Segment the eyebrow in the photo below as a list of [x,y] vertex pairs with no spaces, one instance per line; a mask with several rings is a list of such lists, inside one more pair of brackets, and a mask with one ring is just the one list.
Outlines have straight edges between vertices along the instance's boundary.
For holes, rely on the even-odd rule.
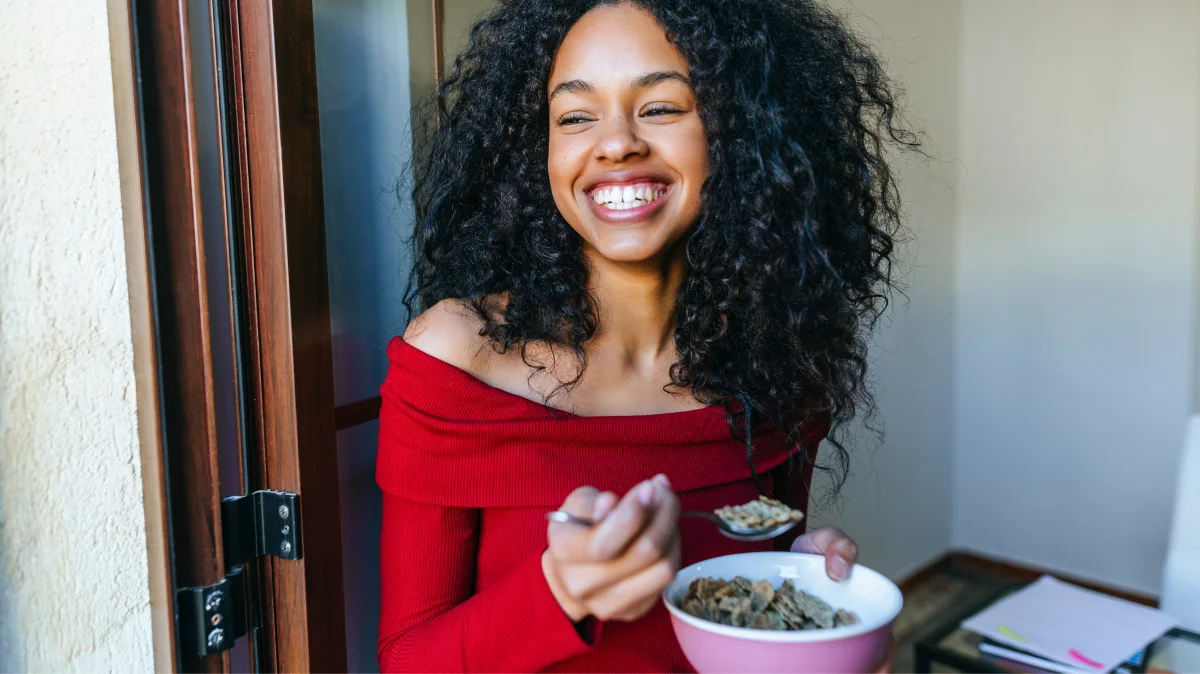
[[[664,81],[678,81],[687,86],[691,86],[690,80],[682,74],[676,71],[656,71],[636,78],[631,85],[633,89],[642,89],[650,87]],[[595,91],[595,87],[585,80],[575,79],[560,83],[550,92],[549,100],[553,100],[558,94],[579,93],[591,93]]]

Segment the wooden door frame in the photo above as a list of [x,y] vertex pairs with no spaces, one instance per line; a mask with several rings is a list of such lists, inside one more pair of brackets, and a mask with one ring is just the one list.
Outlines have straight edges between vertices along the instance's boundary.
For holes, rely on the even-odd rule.
[[[260,661],[264,669],[284,671],[345,670],[345,636],[328,309],[315,88],[294,79],[276,87],[276,66],[284,73],[312,69],[311,4],[261,0],[225,1],[233,36],[228,61],[238,98],[231,107],[237,132],[233,173],[242,178],[226,208],[242,216],[252,344],[250,375],[258,417],[251,425],[257,433],[259,466],[249,468],[258,478],[252,486],[301,493],[300,522],[307,544],[303,560],[287,562],[271,557],[257,563],[264,578],[258,602],[265,636]],[[195,86],[212,84],[193,82],[189,26],[189,17],[187,0],[108,0],[131,318],[134,343],[155,665],[157,671],[230,671],[228,651],[197,660],[190,657],[176,626],[176,592],[183,587],[215,585],[225,579],[213,371],[195,113]],[[291,40],[294,35],[309,49],[273,50],[273,39]],[[301,306],[290,298],[322,298]],[[304,509],[305,495],[315,507]]]
[[157,672],[176,671],[174,620],[164,449],[158,372],[150,256],[145,207],[147,197],[144,187],[137,79],[134,48],[131,0],[108,0],[108,17],[119,169],[135,375],[136,400],[148,561],[148,573],[154,667]]
[[262,563],[264,584],[261,613],[265,634],[263,668],[275,671],[344,671],[347,665],[332,356],[312,4],[290,0],[228,0],[228,57],[240,187],[240,215],[245,248],[246,297],[251,338],[251,378],[256,398],[260,486],[301,494],[300,522],[304,538],[304,557],[298,562],[269,558]]
[[[251,341],[256,347],[251,356],[258,420],[260,467],[267,488],[299,492],[305,544],[302,562],[264,561],[262,619],[268,635],[262,656],[264,668],[279,671],[344,671],[347,662],[336,432],[378,418],[379,397],[335,406],[316,65],[312,3],[289,0],[226,0],[232,113],[237,131],[237,148]],[[443,0],[407,4],[410,25],[430,25],[431,31],[410,30],[410,63],[416,99],[431,94],[442,78]]]
[[[346,649],[336,431],[377,417],[378,397],[335,408],[312,7],[289,0],[221,0],[215,30],[222,30],[228,91],[222,92],[231,118],[231,197],[226,205],[239,230],[245,288],[240,288],[251,345],[247,367],[255,414],[248,424],[256,440],[253,489],[275,489],[300,493],[304,551],[301,561],[260,560],[261,668],[278,671],[345,671]],[[182,651],[175,621],[175,593],[180,587],[214,585],[225,577],[217,460],[215,401],[202,217],[187,0],[108,0],[110,38],[137,391],[155,671],[229,671],[227,652],[192,662]],[[414,91],[428,94],[442,77],[442,0],[409,3],[409,19],[431,27],[411,49]]]
[[217,461],[215,405],[198,158],[186,0],[109,0],[109,21],[130,306],[148,550],[152,637],[156,670],[229,671],[228,653],[193,661],[182,652],[174,618],[176,590],[181,587],[214,585],[225,578]]

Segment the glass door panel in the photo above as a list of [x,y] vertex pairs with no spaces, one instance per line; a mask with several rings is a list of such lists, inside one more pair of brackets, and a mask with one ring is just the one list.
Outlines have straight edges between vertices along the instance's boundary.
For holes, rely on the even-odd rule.
[[[374,480],[379,386],[387,371],[386,344],[407,324],[403,299],[408,269],[406,250],[414,219],[408,176],[412,159],[414,88],[411,81],[410,32],[432,32],[432,12],[411,12],[406,3],[393,0],[314,0],[313,8],[321,139],[323,188],[334,376],[334,397],[339,410],[337,443],[348,671],[377,671],[376,650],[379,610],[379,531],[381,519],[381,494]],[[432,83],[432,44],[426,62]],[[409,23],[413,14],[427,21]],[[433,8],[428,0],[418,9]]]
[[389,339],[402,329],[405,321],[402,299],[408,267],[404,251],[413,220],[411,200],[397,192],[412,158],[407,11],[404,3],[393,0],[313,0],[327,249],[334,364],[335,400],[339,406],[376,396],[387,367],[385,348]]
[[378,422],[369,422],[338,432],[339,487],[342,525],[342,547],[347,640],[347,667],[350,672],[377,672],[376,651],[380,603],[379,578],[379,538],[382,510],[382,495],[374,480],[374,472],[378,427]]
[[[470,25],[497,0],[312,0],[321,142],[321,160],[337,425],[337,441],[348,667],[350,671],[375,671],[379,604],[379,528],[381,520],[381,494],[374,481],[379,387],[387,371],[386,345],[393,336],[402,333],[408,318],[402,301],[409,271],[408,246],[414,219],[410,179],[415,133],[427,126],[413,121],[414,109],[423,109],[437,81],[436,62],[449,66],[466,41]],[[447,45],[441,59],[435,49]]]

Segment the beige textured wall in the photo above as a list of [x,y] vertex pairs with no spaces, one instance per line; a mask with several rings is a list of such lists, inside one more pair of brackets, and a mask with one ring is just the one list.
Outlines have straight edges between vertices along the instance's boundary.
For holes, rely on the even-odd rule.
[[872,347],[872,375],[886,437],[881,447],[871,434],[861,434],[852,448],[852,475],[845,486],[839,505],[814,512],[814,524],[838,524],[859,542],[862,562],[893,577],[901,577],[947,550],[951,535],[952,411],[954,244],[956,230],[959,81],[961,0],[839,0],[830,4],[848,14],[860,31],[884,56],[890,74],[906,90],[905,111],[911,125],[923,131],[930,161],[916,155],[896,158],[911,243],[900,246],[898,271],[908,297],[896,297]]
[[963,203],[957,251],[955,545],[1155,593],[1160,585],[1193,371],[1197,255],[1196,230],[1200,212],[1200,4],[1194,0],[967,0],[964,4],[962,106]]
[[105,0],[0,0],[0,671],[145,671],[152,668],[150,613],[130,329]]

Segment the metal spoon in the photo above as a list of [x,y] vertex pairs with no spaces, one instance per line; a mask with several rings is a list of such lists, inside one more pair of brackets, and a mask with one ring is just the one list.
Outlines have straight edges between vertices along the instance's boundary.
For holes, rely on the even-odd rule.
[[[775,538],[793,528],[802,520],[798,519],[768,527],[751,528],[735,526],[712,513],[704,511],[682,511],[679,517],[700,518],[709,520],[715,523],[722,534],[731,539],[750,542],[767,540]],[[581,526],[590,527],[597,525],[593,520],[576,516],[564,511],[552,511],[545,514],[547,519],[555,522],[576,524]]]

